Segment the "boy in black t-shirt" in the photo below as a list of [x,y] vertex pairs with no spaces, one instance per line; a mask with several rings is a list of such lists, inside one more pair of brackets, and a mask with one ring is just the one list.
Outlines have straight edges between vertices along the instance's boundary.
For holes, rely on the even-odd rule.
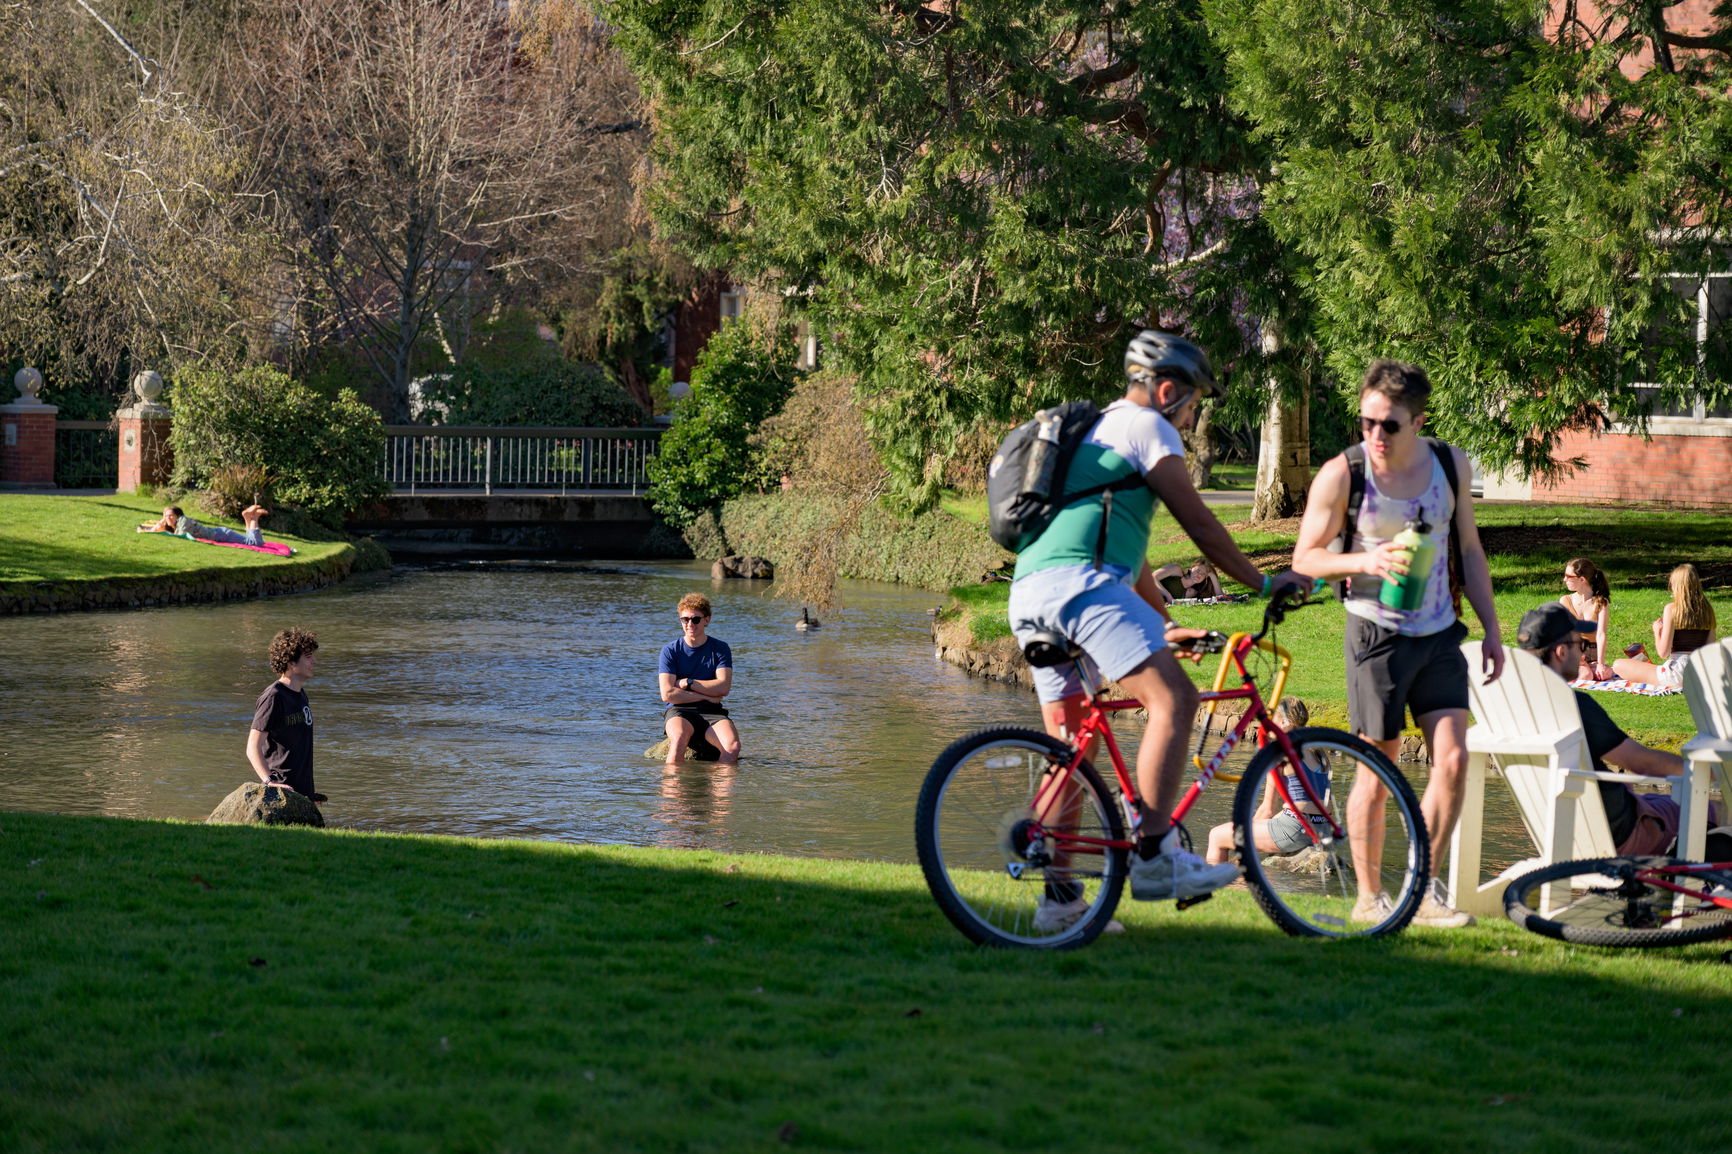
[[318,643],[314,634],[290,627],[276,634],[268,652],[272,669],[280,676],[259,695],[247,744],[247,758],[263,784],[284,786],[318,803],[327,799],[315,791],[313,768],[313,718],[304,686],[314,673]]

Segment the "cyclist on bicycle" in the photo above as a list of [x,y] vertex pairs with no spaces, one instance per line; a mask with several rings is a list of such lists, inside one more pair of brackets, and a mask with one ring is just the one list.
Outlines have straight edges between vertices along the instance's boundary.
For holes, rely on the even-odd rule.
[[[1203,554],[1220,572],[1265,595],[1290,586],[1309,591],[1310,581],[1289,570],[1268,578],[1245,556],[1199,496],[1189,477],[1179,430],[1192,426],[1201,400],[1217,392],[1212,366],[1203,349],[1180,337],[1147,329],[1132,339],[1125,353],[1126,392],[1102,414],[1071,462],[1065,490],[1076,493],[1137,472],[1147,485],[1086,497],[1064,506],[1040,536],[1019,553],[1009,601],[1009,621],[1021,645],[1039,631],[1057,632],[1078,645],[1103,677],[1119,682],[1149,713],[1135,768],[1142,807],[1129,877],[1133,898],[1150,901],[1199,897],[1232,882],[1240,873],[1237,864],[1210,865],[1182,847],[1169,816],[1177,798],[1199,693],[1169,646],[1202,634],[1172,625],[1146,557],[1156,498],[1163,502]],[[1033,669],[1046,730],[1061,739],[1082,719],[1088,701],[1074,666]],[[1052,882],[1043,896],[1036,923],[1053,930],[1086,911],[1086,902],[1074,883]]]

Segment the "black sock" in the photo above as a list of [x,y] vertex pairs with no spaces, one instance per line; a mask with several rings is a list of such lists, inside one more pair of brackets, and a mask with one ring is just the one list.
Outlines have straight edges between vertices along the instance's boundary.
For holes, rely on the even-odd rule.
[[1161,854],[1160,846],[1167,833],[1163,832],[1160,836],[1143,836],[1139,837],[1136,849],[1137,855],[1143,860],[1150,860]]
[[1071,881],[1047,881],[1045,885],[1045,895],[1048,900],[1062,904],[1074,901],[1083,896],[1084,890],[1082,883]]

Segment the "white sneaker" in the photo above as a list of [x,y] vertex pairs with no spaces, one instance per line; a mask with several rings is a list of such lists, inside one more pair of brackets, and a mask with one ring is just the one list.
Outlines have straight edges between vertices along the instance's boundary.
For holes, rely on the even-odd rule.
[[[1079,897],[1069,902],[1059,902],[1044,895],[1040,900],[1033,920],[1034,928],[1041,933],[1056,934],[1068,929],[1087,913],[1090,903],[1086,897]],[[1124,925],[1116,919],[1111,919],[1102,932],[1111,934],[1124,932]]]
[[1449,896],[1440,879],[1435,877],[1430,880],[1427,892],[1412,920],[1412,925],[1435,928],[1461,928],[1475,924],[1475,919],[1472,915],[1454,908],[1449,904]]
[[1232,863],[1209,865],[1200,856],[1179,847],[1176,832],[1170,832],[1162,843],[1162,852],[1146,860],[1133,850],[1129,873],[1132,896],[1137,900],[1148,901],[1175,900],[1202,896],[1230,884],[1240,876],[1240,867]]

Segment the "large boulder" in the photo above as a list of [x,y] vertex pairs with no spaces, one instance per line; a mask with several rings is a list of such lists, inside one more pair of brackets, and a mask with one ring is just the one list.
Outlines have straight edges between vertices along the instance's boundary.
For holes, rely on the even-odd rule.
[[312,800],[284,786],[263,784],[255,781],[241,786],[225,798],[205,821],[214,824],[278,824],[323,827],[325,823],[321,812]]
[[774,579],[774,568],[770,561],[761,557],[750,555],[733,555],[718,559],[712,565],[711,578],[717,580],[728,578],[763,579]]

